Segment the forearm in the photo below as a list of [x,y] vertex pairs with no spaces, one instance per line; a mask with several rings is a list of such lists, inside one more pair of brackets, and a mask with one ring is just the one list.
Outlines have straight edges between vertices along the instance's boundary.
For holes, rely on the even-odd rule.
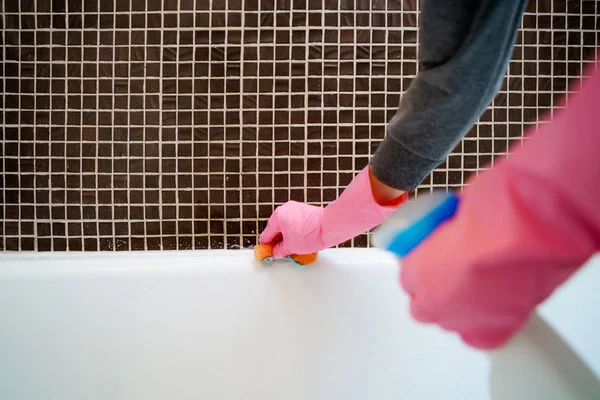
[[445,0],[429,0],[424,3],[421,13],[421,41],[419,59],[422,69],[402,98],[398,112],[388,125],[386,138],[371,161],[371,167],[375,176],[386,186],[406,191],[414,189],[430,171],[440,164],[468,131],[497,93],[508,64],[525,5],[526,0],[471,0],[462,2],[462,7]]

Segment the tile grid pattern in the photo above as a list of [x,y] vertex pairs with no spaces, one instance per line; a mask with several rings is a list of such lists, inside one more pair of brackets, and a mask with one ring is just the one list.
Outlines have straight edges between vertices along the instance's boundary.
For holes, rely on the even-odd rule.
[[[366,163],[385,133],[385,125],[397,108],[399,98],[417,72],[418,2],[409,0],[112,0],[37,0],[3,0],[2,5],[2,115],[1,248],[7,250],[135,250],[229,248],[252,246],[274,207],[290,199],[322,205],[332,201]],[[470,133],[447,160],[427,178],[416,194],[439,188],[462,188],[468,175],[475,173],[522,138],[523,129],[542,115],[580,74],[600,40],[597,1],[530,1],[502,90]],[[367,234],[344,245],[368,246]]]

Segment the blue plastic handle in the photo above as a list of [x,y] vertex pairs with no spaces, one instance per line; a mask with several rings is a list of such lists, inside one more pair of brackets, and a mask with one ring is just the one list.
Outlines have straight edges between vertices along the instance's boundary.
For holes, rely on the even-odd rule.
[[433,232],[440,224],[454,216],[459,204],[459,199],[456,195],[449,193],[443,202],[430,210],[414,223],[407,228],[397,233],[388,245],[387,250],[401,257],[405,257],[407,255]]

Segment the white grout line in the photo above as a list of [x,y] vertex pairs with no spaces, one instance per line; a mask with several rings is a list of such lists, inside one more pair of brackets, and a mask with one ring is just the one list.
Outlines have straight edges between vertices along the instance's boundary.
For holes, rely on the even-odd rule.
[[[209,142],[208,147],[208,168],[209,176],[207,180],[207,219],[208,239],[207,248],[212,250],[212,241],[210,236],[210,232],[212,224],[211,217],[212,210],[211,209],[212,202],[211,201],[211,190],[210,174],[211,170],[210,159],[210,155],[211,151]],[[208,103],[207,111],[208,115],[208,121],[210,122],[211,117],[210,113],[212,101],[210,79],[212,75],[212,68],[208,67],[208,89],[207,93]],[[211,0],[209,3],[209,26],[213,27],[212,26],[213,17],[214,15],[212,9],[213,2]],[[208,62],[209,66],[212,65],[212,51],[208,50]],[[209,35],[209,44],[212,44],[212,35]]]

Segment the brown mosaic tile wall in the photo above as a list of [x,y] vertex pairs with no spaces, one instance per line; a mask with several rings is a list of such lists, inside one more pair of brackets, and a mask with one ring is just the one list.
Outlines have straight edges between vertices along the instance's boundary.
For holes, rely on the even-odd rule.
[[[291,199],[320,205],[332,201],[366,163],[383,136],[386,122],[394,113],[402,93],[416,74],[418,3],[413,0],[90,0],[3,0],[2,16],[2,94],[0,245],[5,250],[132,250],[230,248],[251,246],[275,206]],[[512,141],[521,140],[522,129],[554,104],[556,97],[566,92],[568,80],[576,77],[599,41],[598,1],[531,1],[503,89],[476,126],[445,163],[428,177],[419,190],[441,187],[460,188],[466,177],[504,152]],[[367,235],[345,245],[367,246]]]

